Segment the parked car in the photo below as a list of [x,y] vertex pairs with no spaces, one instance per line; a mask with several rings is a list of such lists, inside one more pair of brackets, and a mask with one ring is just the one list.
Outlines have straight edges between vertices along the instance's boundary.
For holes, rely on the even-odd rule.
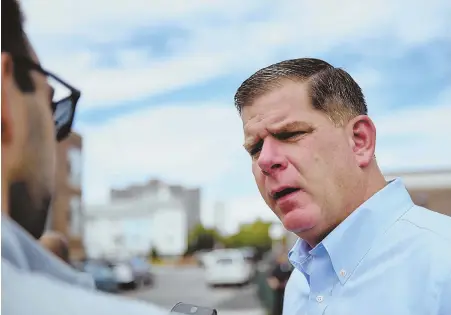
[[112,270],[116,280],[120,287],[133,289],[137,287],[138,282],[136,281],[132,267],[128,262],[117,262],[113,263],[110,263],[110,267]]
[[254,249],[256,248],[248,247],[242,247],[244,248],[240,248],[245,258],[246,259],[250,262],[252,263],[256,263],[257,261],[257,251]]
[[94,279],[97,289],[103,291],[107,292],[116,293],[119,291],[119,285],[116,279],[115,275],[108,265],[93,261],[88,261],[83,264],[83,271],[89,273]]
[[135,257],[130,260],[129,263],[132,269],[133,274],[135,282],[138,286],[145,285],[152,285],[154,281],[154,276],[152,272],[152,268],[151,265],[146,259]]
[[198,250],[200,251],[196,252],[194,256],[196,260],[198,266],[203,268],[204,266],[205,268],[205,261],[210,252],[210,250]]
[[253,277],[254,272],[254,268],[252,263],[248,261],[241,250],[229,249],[223,249],[219,250],[215,250],[209,253],[208,257],[205,261],[205,277],[208,285],[214,287],[221,285],[241,285],[248,284]]

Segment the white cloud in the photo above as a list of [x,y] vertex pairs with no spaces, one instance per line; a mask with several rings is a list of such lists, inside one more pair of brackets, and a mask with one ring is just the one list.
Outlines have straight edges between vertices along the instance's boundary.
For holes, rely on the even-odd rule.
[[87,126],[80,128],[84,138],[84,150],[85,154],[84,163],[85,176],[84,180],[87,202],[95,202],[104,199],[110,185],[120,185],[128,182],[132,179],[144,179],[151,175],[192,185],[205,185],[216,180],[225,174],[235,164],[236,150],[242,150],[242,129],[240,119],[233,106],[228,107],[211,104],[207,106],[190,106],[170,105],[138,112],[130,115],[124,115],[114,121],[98,126]]
[[[225,74],[243,72],[243,77],[269,63],[288,58],[303,56],[318,56],[338,50],[350,50],[357,55],[400,56],[414,46],[450,37],[451,2],[440,0],[421,1],[410,7],[403,1],[376,0],[362,1],[357,0],[285,1],[275,5],[273,1],[203,0],[184,1],[177,0],[168,5],[167,1],[128,0],[126,5],[119,1],[93,0],[47,0],[45,6],[39,0],[24,0],[28,23],[28,31],[46,68],[56,72],[81,89],[83,94],[81,109],[112,105],[127,106],[127,101],[157,94],[196,84]],[[85,199],[90,203],[100,202],[106,198],[109,186],[120,185],[154,175],[167,180],[206,187],[218,183],[232,169],[250,170],[240,153],[242,137],[239,117],[231,104],[174,104],[132,113],[98,126],[82,124],[81,131],[85,137],[84,180]],[[451,148],[444,145],[451,130],[445,119],[450,114],[451,96],[449,90],[438,100],[414,110],[410,109],[375,118],[379,136],[377,155],[383,168],[420,167],[427,165],[451,166]],[[166,56],[156,58],[141,47],[119,47],[115,50],[120,66],[100,69],[95,62],[103,56],[90,45],[121,41],[147,30],[157,30],[167,25],[185,30],[188,38],[173,41]],[[235,220],[247,220],[265,210],[263,216],[272,216],[254,188],[253,194],[231,200],[229,206]],[[374,89],[384,80],[378,70],[369,65],[355,64],[350,71],[366,91]],[[390,46],[373,47],[373,39],[390,38]],[[248,175],[237,180],[253,186],[252,178]],[[265,18],[255,18],[256,12],[264,12]]]
[[429,139],[441,138],[440,134],[447,135],[451,135],[451,125],[448,118],[451,116],[451,85],[442,91],[435,99],[431,99],[429,104],[419,104],[416,106],[400,110],[393,110],[375,118],[375,122],[377,127],[378,137],[393,137],[393,135],[407,137],[412,139],[420,137]]
[[[201,82],[223,74],[241,71],[252,71],[278,58],[281,49],[294,58],[303,55],[320,55],[337,48],[352,47],[354,52],[367,53],[368,47],[362,45],[362,41],[374,38],[393,37],[392,47],[384,47],[385,53],[396,54],[412,46],[428,42],[438,38],[449,37],[451,6],[447,1],[433,0],[407,7],[403,1],[376,0],[366,1],[350,0],[338,2],[332,0],[314,1],[285,1],[276,6],[270,1],[177,1],[169,6],[162,1],[129,0],[126,4],[102,0],[91,1],[49,0],[45,7],[38,0],[27,0],[25,4],[31,36],[46,65],[69,78],[84,92],[81,110],[87,107],[106,106],[123,101],[169,91]],[[166,57],[154,61],[138,57],[139,63],[133,58],[123,58],[120,67],[100,70],[93,63],[93,52],[86,48],[70,45],[76,36],[80,43],[105,42],[126,38],[147,29],[155,30],[164,25],[178,26],[188,31],[188,39],[174,44]],[[259,20],[245,18],[259,9],[268,15]],[[133,47],[126,47],[128,56],[133,55]],[[55,14],[49,18],[49,6]],[[374,80],[375,76],[371,75],[369,80]]]
[[[236,178],[236,184],[248,187],[249,194],[229,200],[228,207],[231,220],[236,223],[247,221],[258,216],[267,219],[273,219],[270,209],[266,207],[258,193],[252,178],[248,160],[242,153],[242,128],[240,119],[232,105],[228,106],[221,104],[206,104],[201,106],[171,105],[147,110],[124,116],[100,126],[90,126],[82,128],[85,155],[84,182],[85,199],[89,203],[97,203],[105,201],[110,185],[125,185],[134,180],[143,181],[152,175],[170,181],[191,185],[200,185],[207,189],[212,185],[225,185],[220,179],[233,170],[242,170],[246,173]],[[436,106],[421,110],[404,109],[385,116],[375,118],[379,136],[377,154],[379,162],[384,170],[421,168],[427,166],[451,167],[451,148],[445,145],[451,133],[450,125],[444,119],[449,116],[451,102],[440,106]],[[206,216],[207,222],[211,224],[213,212]],[[215,190],[229,189],[225,186]]]

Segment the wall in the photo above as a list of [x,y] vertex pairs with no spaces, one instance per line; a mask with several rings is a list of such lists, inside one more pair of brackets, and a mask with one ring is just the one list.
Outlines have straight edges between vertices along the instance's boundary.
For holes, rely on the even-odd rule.
[[157,194],[146,191],[139,196],[115,199],[111,200],[109,204],[92,206],[86,212],[86,223],[84,237],[86,249],[89,257],[96,258],[104,256],[122,259],[126,257],[148,255],[153,246],[158,246],[158,251],[165,255],[182,255],[187,247],[186,216],[182,203],[171,195],[168,190],[163,189]]
[[78,259],[84,257],[84,250],[82,241],[83,227],[83,215],[82,192],[81,181],[82,183],[82,139],[80,135],[76,133],[72,133],[68,138],[58,144],[57,151],[56,191],[51,206],[48,228],[63,233],[68,238],[70,246],[71,258]]
[[403,173],[393,173],[386,176],[388,180],[399,177],[403,180],[414,202],[431,210],[448,215],[451,215],[451,169],[445,169],[441,170]]
[[182,203],[186,213],[187,221],[186,219],[187,227],[187,231],[191,230],[194,227],[201,222],[200,218],[201,200],[201,190],[198,188],[187,188],[180,185],[170,185],[158,180],[150,180],[146,183],[141,185],[132,185],[123,189],[112,189],[110,193],[110,197],[112,201],[126,200],[135,198],[150,194],[162,195],[161,193],[167,194],[169,199],[171,195],[172,197],[178,200]]
[[85,244],[87,256],[91,258],[100,258],[123,259],[129,258],[135,256],[148,256],[152,243],[152,238],[153,234],[152,223],[153,213],[130,217],[102,217],[92,218],[86,221],[85,234]]
[[446,215],[451,216],[451,188],[446,189],[421,190],[418,189],[416,190],[411,189],[409,192],[411,194],[412,198],[416,204],[423,206],[429,209]]
[[152,236],[153,245],[160,256],[171,257],[178,257],[183,255],[187,248],[187,215],[183,208],[167,208],[163,209],[160,209],[154,213],[152,220],[153,232]]

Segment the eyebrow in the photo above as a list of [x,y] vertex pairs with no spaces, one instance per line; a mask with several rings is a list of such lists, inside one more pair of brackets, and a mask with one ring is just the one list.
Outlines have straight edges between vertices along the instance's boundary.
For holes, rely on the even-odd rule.
[[299,121],[294,121],[290,122],[281,124],[275,124],[275,125],[268,128],[268,131],[273,134],[275,133],[288,132],[294,131],[300,129],[311,129],[311,125],[305,122]]

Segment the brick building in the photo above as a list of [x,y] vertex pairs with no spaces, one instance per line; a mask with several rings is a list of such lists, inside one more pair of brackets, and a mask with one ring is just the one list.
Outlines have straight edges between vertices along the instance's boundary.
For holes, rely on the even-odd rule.
[[71,259],[78,259],[84,257],[84,248],[82,240],[83,236],[83,218],[81,178],[82,174],[82,137],[76,133],[72,133],[68,138],[58,144],[57,155],[56,189],[49,216],[47,228],[56,231],[63,233],[68,238],[70,245]]

